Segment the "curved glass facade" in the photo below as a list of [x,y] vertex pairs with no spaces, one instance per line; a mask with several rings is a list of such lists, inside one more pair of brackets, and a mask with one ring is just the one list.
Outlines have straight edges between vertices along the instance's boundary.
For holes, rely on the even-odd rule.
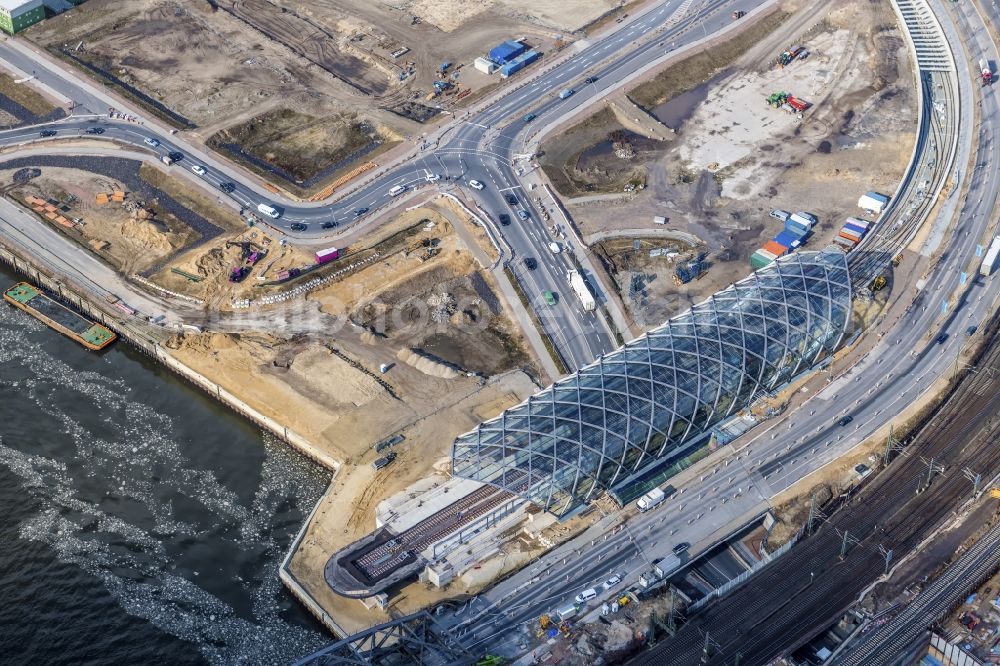
[[837,349],[848,327],[852,296],[845,253],[835,250],[792,254],[753,274],[671,320],[456,439],[452,453],[453,474],[502,487],[562,517],[655,459],[675,459],[721,420],[744,408],[763,392],[775,389]]

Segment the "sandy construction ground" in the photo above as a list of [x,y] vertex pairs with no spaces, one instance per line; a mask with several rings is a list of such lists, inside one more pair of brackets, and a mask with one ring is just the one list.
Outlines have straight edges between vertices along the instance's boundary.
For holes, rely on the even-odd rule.
[[[671,279],[676,266],[670,260],[641,257],[605,264],[638,323],[651,327],[750,273],[749,254],[781,230],[781,223],[767,215],[773,209],[810,211],[820,220],[805,249],[821,249],[834,236],[845,217],[862,214],[855,202],[868,189],[893,194],[911,153],[917,111],[908,53],[888,1],[865,3],[854,1],[843,3],[788,2],[781,8],[790,14],[779,26],[745,47],[743,54],[704,83],[679,84],[685,62],[636,86],[633,98],[658,104],[651,111],[678,132],[676,138],[658,149],[640,137],[634,138],[636,157],[622,166],[607,162],[610,179],[624,168],[644,171],[645,189],[636,194],[576,192],[568,201],[570,211],[588,239],[616,230],[639,237],[672,231],[688,234],[702,243],[710,269],[703,278],[678,288]],[[766,105],[765,97],[782,90],[813,104],[801,117]],[[770,63],[789,44],[803,44],[811,54],[780,70]],[[614,126],[585,121],[576,135],[598,141]],[[667,225],[653,225],[653,216],[667,217]],[[664,102],[660,94],[665,89],[675,90]],[[608,150],[601,159],[615,160]],[[554,149],[573,155],[557,143]]]

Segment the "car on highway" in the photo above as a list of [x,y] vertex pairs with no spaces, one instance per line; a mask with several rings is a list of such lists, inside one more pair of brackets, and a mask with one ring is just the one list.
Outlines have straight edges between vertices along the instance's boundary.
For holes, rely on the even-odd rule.
[[512,206],[515,206],[519,204],[519,202],[515,195],[510,193],[505,194],[505,199],[508,204]]
[[484,190],[484,184],[478,180],[472,179],[468,181],[469,186],[477,190]]
[[597,597],[597,592],[595,588],[589,588],[578,594],[575,598],[575,602],[579,604],[585,603]]
[[86,134],[99,135],[105,133],[105,129],[101,127],[93,126],[95,127],[90,127],[86,129]]
[[307,230],[308,226],[303,223],[298,222],[290,224],[290,230],[299,232]]
[[532,113],[528,113],[530,114],[526,114],[523,118],[524,123],[528,123],[532,121],[536,118],[536,115]]
[[442,177],[438,174],[428,174],[426,177],[426,182],[431,183],[439,181]]
[[518,215],[521,220],[525,220],[529,219],[529,213],[523,209],[519,209],[517,212]]
[[847,425],[853,421],[853,416],[849,415],[845,415],[838,420],[838,424],[843,427]]
[[407,190],[407,185],[397,185],[390,188],[388,192],[390,196],[397,196],[403,193]]
[[537,267],[537,262],[534,258],[530,257],[526,257],[522,260],[525,266],[528,270],[535,270]]
[[622,580],[622,576],[618,574],[614,574],[610,577],[604,582],[603,586],[605,590],[608,590],[619,584]]
[[49,137],[53,136],[57,134],[56,130],[47,129],[39,132],[40,137]]
[[149,137],[144,138],[144,143],[149,146],[154,148],[159,147],[160,143],[156,138]]
[[230,193],[234,192],[236,188],[234,183],[230,182],[220,182],[219,187],[225,192]]
[[590,84],[595,83],[598,79],[598,77],[590,76],[585,79],[585,84]]
[[554,254],[558,254],[563,250],[560,244],[556,242],[550,242],[549,247],[550,251]]
[[978,327],[974,325],[967,327],[966,332],[966,334],[970,336],[974,334],[975,334],[978,329]]
[[337,222],[333,221],[326,221],[321,224],[321,228],[324,229],[329,229],[333,228],[337,226]]
[[368,212],[369,209],[366,207],[357,208],[354,212],[355,217],[360,217]]
[[947,341],[949,337],[949,333],[940,333],[936,338],[936,343],[938,344],[942,344]]
[[509,226],[511,223],[511,219],[509,215],[501,213],[498,216],[499,221],[502,226]]
[[674,555],[678,556],[687,551],[690,547],[690,543],[686,542],[682,542],[675,545],[672,550],[673,550]]
[[273,219],[279,218],[282,212],[277,208],[271,205],[264,203],[260,203],[257,207],[257,211]]
[[191,171],[199,175],[203,176],[208,172],[203,166],[197,165],[192,165]]
[[557,303],[557,298],[555,293],[551,290],[547,290],[543,292],[543,296],[545,301],[548,306],[555,306]]

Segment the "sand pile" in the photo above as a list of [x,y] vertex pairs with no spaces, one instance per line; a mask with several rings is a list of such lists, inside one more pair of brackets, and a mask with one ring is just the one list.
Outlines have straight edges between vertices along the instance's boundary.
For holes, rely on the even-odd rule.
[[444,379],[451,379],[459,377],[462,373],[455,368],[445,363],[432,358],[412,348],[403,348],[397,354],[397,358],[402,362],[407,364],[428,375]]

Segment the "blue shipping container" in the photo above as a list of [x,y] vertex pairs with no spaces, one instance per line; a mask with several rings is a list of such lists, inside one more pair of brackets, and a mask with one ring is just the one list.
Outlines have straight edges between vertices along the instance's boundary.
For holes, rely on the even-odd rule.
[[785,222],[785,230],[797,235],[801,238],[803,238],[809,234],[809,228],[791,219],[790,219]]
[[502,77],[506,78],[519,71],[536,60],[541,55],[537,52],[533,51],[529,51],[516,60],[501,67],[500,72]]
[[775,241],[781,245],[793,249],[798,247],[801,243],[801,237],[786,230],[784,230],[775,237]]
[[849,229],[856,232],[862,236],[866,233],[866,229],[851,223],[846,223],[844,226],[845,229]]

